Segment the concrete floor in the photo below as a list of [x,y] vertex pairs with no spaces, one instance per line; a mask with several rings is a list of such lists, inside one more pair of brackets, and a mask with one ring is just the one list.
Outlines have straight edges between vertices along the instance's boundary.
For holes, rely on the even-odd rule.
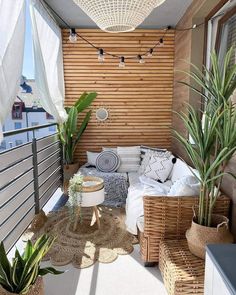
[[[158,267],[148,268],[144,267],[139,254],[139,245],[135,245],[134,251],[129,255],[120,256],[112,263],[106,264],[98,263],[88,268],[80,270],[75,268],[71,265],[63,267],[59,267],[56,269],[65,270],[64,274],[58,276],[48,275],[44,277],[45,291],[45,295],[156,295],[167,295]],[[46,213],[52,210],[52,208],[57,209],[64,201],[63,199],[58,202],[61,193],[57,192],[46,205],[44,209]],[[17,246],[20,250],[23,246],[22,241],[18,241]],[[48,261],[47,263],[43,263],[43,266],[50,265]]]

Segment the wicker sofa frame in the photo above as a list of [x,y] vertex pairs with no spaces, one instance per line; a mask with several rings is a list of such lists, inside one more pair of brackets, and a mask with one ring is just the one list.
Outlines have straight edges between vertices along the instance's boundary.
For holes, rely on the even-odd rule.
[[[144,232],[139,232],[140,249],[142,258],[146,266],[150,266],[154,263],[159,262],[159,250],[160,242],[165,239],[171,239],[176,240],[185,238],[185,232],[190,227],[193,215],[193,207],[198,205],[199,197],[172,197],[166,196],[162,197],[148,196],[144,196]],[[230,210],[230,198],[224,195],[222,195],[217,201],[214,209],[214,213],[223,215],[228,217]]]

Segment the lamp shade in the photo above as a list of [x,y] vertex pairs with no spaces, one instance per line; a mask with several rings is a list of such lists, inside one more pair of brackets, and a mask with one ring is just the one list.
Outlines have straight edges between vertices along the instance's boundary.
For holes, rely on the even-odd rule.
[[114,33],[133,31],[136,27],[142,23],[145,19],[153,10],[153,9],[162,4],[166,0],[73,0],[101,29],[107,32]]

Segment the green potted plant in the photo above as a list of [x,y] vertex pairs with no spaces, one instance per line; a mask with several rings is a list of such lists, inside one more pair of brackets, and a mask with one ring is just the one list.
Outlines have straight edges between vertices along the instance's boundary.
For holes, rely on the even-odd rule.
[[[96,97],[97,93],[93,92],[89,93],[84,92],[80,97],[75,103],[72,107],[66,107],[66,111],[68,115],[67,121],[62,124],[58,125],[59,137],[63,147],[64,176],[65,184],[67,185],[69,180],[79,168],[79,163],[74,162],[74,153],[78,143],[81,137],[87,126],[91,116],[91,110],[88,111],[85,116],[82,120],[81,124],[78,127],[78,117],[85,109],[89,107]],[[64,189],[67,191],[67,188]]]
[[215,52],[211,53],[211,70],[207,70],[204,66],[203,72],[192,64],[194,71],[187,73],[190,77],[198,86],[194,86],[184,82],[179,82],[188,86],[192,90],[198,93],[203,97],[205,108],[203,114],[188,104],[188,113],[181,112],[179,115],[183,122],[193,142],[176,131],[173,133],[183,146],[188,156],[199,173],[198,179],[201,184],[197,216],[194,216],[191,227],[186,233],[187,238],[190,251],[197,256],[203,258],[205,257],[205,246],[209,243],[222,243],[233,242],[233,238],[228,229],[228,219],[223,216],[217,216],[212,213],[216,200],[221,194],[220,190],[223,177],[228,174],[235,176],[226,170],[227,165],[236,150],[236,109],[232,102],[231,97],[236,87],[236,65],[230,67],[230,62],[233,52],[232,47],[226,55],[222,66]]
[[13,257],[12,263],[9,262],[3,243],[0,244],[0,295],[16,294],[35,295],[44,295],[44,292],[42,276],[43,276],[49,273],[57,275],[63,273],[63,272],[56,270],[52,267],[41,268],[40,265],[42,258],[46,255],[53,243],[55,239],[46,235],[42,235],[33,245],[30,240],[27,243],[22,256],[16,248],[14,259]]

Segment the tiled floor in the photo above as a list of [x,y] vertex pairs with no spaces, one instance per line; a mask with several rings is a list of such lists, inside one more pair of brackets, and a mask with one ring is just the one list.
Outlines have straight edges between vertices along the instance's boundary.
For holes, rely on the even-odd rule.
[[[112,263],[107,264],[97,263],[93,266],[85,269],[79,270],[70,265],[58,268],[59,269],[66,270],[64,274],[57,276],[48,275],[44,277],[45,289],[45,295],[156,295],[166,295],[166,293],[158,267],[148,268],[144,267],[139,254],[139,246],[137,244],[134,250],[130,255],[119,256],[117,260]],[[55,205],[59,199],[60,193],[60,192],[54,195],[45,207],[44,210],[48,213]],[[18,247],[22,248],[22,242],[18,242]],[[44,263],[44,265],[48,265],[50,263]]]

